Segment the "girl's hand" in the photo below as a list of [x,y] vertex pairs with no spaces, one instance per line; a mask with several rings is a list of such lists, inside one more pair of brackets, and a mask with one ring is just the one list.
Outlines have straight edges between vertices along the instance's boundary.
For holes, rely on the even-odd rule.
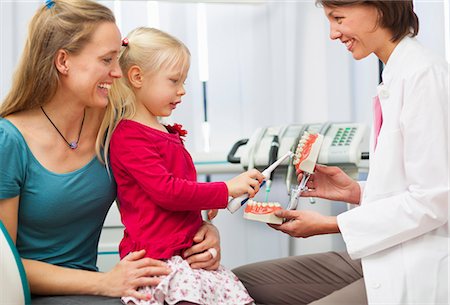
[[[221,253],[220,252],[220,240],[219,233],[215,226],[206,222],[204,222],[202,226],[194,237],[194,245],[190,248],[184,251],[183,256],[187,261],[193,269],[217,270],[220,264]],[[214,250],[207,251],[210,249],[216,249]]]
[[145,257],[145,250],[135,252],[131,252],[125,257],[110,271],[104,274],[104,284],[106,291],[102,294],[115,297],[126,296],[131,296],[141,300],[149,300],[149,295],[141,293],[137,291],[139,287],[146,286],[156,286],[161,280],[157,277],[168,275],[171,271],[167,264],[161,261]]
[[273,228],[283,232],[293,237],[300,237],[304,238],[317,235],[333,233],[340,233],[337,223],[336,217],[332,216],[324,216],[314,211],[300,210],[280,210],[275,212],[275,215],[281,218],[285,218],[287,221],[280,225],[268,224]]
[[264,177],[256,168],[251,170],[243,173],[237,176],[226,182],[225,182],[227,186],[229,195],[235,198],[240,196],[244,194],[248,194],[250,198],[254,197],[259,190],[260,185],[264,179]]
[[[317,197],[337,201],[341,201],[354,204],[359,204],[361,191],[359,184],[342,171],[340,168],[333,166],[326,166],[317,164],[315,167],[315,172],[310,177],[306,185],[309,189],[301,194],[302,197]],[[297,171],[298,181],[300,182],[303,176],[302,171]]]
[[213,210],[208,210],[207,217],[208,215],[208,220],[210,220],[210,221],[216,217],[218,213],[218,209],[211,209]]

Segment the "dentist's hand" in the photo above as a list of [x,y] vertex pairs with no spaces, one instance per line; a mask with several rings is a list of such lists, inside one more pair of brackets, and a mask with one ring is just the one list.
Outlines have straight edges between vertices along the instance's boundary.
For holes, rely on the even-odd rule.
[[259,187],[265,177],[262,174],[262,173],[255,169],[252,169],[237,176],[228,181],[225,182],[227,186],[229,195],[234,198],[238,197],[245,194],[248,194],[250,198],[254,197],[259,190]]
[[300,237],[304,238],[317,235],[335,233],[339,233],[340,231],[338,227],[336,217],[332,216],[324,216],[314,211],[302,210],[280,210],[275,212],[275,215],[281,218],[285,218],[287,221],[280,225],[272,224],[268,224],[273,228],[283,232],[293,237]]
[[[337,201],[341,201],[354,204],[359,204],[361,191],[358,183],[351,178],[338,167],[332,166],[327,166],[316,164],[314,174],[311,175],[306,185],[309,189],[301,194],[302,197],[317,197]],[[297,171],[298,181],[300,182],[303,176],[302,171]]]

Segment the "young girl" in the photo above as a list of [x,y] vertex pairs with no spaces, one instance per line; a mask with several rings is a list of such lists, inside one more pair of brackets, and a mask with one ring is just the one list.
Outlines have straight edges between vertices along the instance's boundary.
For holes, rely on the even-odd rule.
[[[210,209],[221,209],[227,206],[229,196],[236,197],[246,193],[253,197],[263,179],[262,174],[255,170],[244,173],[226,182],[200,183],[196,181],[196,171],[191,157],[183,145],[185,131],[181,129],[181,125],[167,126],[160,123],[158,117],[168,117],[181,101],[181,97],[185,94],[184,85],[189,66],[190,54],[185,45],[174,37],[155,29],[147,28],[138,28],[130,33],[124,40],[124,44],[119,61],[125,77],[114,86],[112,98],[123,103],[118,109],[119,119],[110,141],[110,161],[118,187],[118,197],[122,221],[125,226],[124,236],[120,244],[120,253],[121,257],[139,249],[145,249],[148,257],[166,260],[172,271],[157,287],[144,287],[140,290],[149,294],[148,301],[140,301],[132,297],[126,296],[121,299],[126,304],[219,304],[248,304],[254,302],[243,286],[233,274],[220,266],[217,270],[191,269],[183,257],[183,250],[192,245],[194,235],[202,224],[201,210]],[[209,256],[217,256],[215,248],[205,252]]]

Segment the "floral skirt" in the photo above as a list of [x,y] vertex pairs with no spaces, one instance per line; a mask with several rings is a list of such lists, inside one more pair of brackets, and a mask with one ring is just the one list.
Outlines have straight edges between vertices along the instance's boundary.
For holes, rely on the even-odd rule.
[[166,262],[172,270],[170,274],[162,278],[160,283],[155,287],[143,287],[139,288],[139,292],[152,295],[150,300],[138,300],[133,297],[122,297],[121,299],[124,304],[149,305],[163,305],[165,301],[167,304],[172,305],[182,301],[186,301],[203,305],[238,305],[253,304],[253,299],[251,298],[243,285],[233,273],[221,266],[215,271],[210,271],[202,269],[191,269],[188,263],[179,256],[174,256]]

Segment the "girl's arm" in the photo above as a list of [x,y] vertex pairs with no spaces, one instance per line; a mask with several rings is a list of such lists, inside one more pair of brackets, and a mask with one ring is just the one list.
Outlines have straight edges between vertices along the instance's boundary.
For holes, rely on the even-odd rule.
[[[133,296],[139,299],[146,299],[146,295],[137,292],[137,288],[141,286],[146,286],[157,285],[159,280],[150,276],[166,275],[170,272],[169,268],[163,262],[144,257],[145,251],[131,253],[121,261],[110,271],[106,273],[74,269],[57,266],[51,264],[29,259],[21,259],[24,265],[31,291],[33,294],[44,295],[59,295],[74,294],[97,295],[116,297],[124,295],[128,295]],[[0,200],[0,217],[15,244],[17,235],[19,195],[17,197]]]

